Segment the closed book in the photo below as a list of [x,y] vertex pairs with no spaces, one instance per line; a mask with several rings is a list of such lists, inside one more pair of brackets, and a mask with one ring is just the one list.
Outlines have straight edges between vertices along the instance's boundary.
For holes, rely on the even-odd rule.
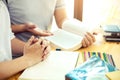
[[104,31],[110,33],[120,33],[120,25],[108,24],[110,25],[104,25],[102,26]]

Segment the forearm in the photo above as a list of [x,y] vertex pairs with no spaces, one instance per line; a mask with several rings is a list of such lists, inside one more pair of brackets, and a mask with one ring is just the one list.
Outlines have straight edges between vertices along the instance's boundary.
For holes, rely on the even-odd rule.
[[12,32],[16,33],[20,32],[24,32],[25,30],[25,24],[20,24],[16,25],[12,25],[11,28],[12,28]]
[[12,53],[15,54],[19,54],[23,53],[23,49],[24,49],[25,42],[22,41],[16,38],[12,39],[11,41]]
[[64,21],[68,19],[67,14],[65,8],[60,8],[62,9],[56,9],[54,15],[55,15],[55,19],[58,27],[61,28],[62,28],[62,25]]
[[2,80],[11,76],[25,69],[30,66],[29,64],[30,62],[31,61],[23,57],[21,57],[10,61],[2,62],[0,62],[0,80]]

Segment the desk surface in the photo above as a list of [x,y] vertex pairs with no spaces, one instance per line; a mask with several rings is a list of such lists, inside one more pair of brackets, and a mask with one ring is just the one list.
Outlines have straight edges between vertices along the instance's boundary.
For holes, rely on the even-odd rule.
[[[81,52],[85,51],[96,52],[105,52],[111,54],[112,54],[113,58],[115,62],[116,67],[119,69],[120,69],[120,42],[106,42],[104,39],[102,34],[98,34],[96,37],[96,42],[92,45],[86,48],[82,48],[77,51]],[[8,80],[17,80],[17,79],[22,72],[19,73],[9,78]],[[81,63],[80,59],[79,57],[77,65],[80,65]]]

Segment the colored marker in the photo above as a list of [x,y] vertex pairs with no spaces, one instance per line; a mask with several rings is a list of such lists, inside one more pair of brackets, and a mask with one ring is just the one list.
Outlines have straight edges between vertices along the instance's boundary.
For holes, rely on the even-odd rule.
[[96,52],[92,52],[92,56],[97,54],[96,53]]
[[90,59],[90,52],[88,52],[88,56]]
[[116,66],[112,57],[112,55],[110,55],[113,65],[114,66]]
[[83,63],[85,60],[84,53],[83,51],[82,55]]
[[113,65],[110,55],[108,53],[108,59],[110,64]]
[[103,53],[103,57],[106,62],[108,62],[106,55],[106,53]]
[[99,58],[100,57],[101,58],[100,52],[97,52]]

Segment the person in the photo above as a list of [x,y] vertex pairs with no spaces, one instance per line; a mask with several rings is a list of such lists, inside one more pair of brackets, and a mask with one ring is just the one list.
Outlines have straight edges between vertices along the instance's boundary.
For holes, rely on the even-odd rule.
[[[28,0],[3,0],[7,6],[8,7],[11,18],[12,30],[15,34],[16,37],[23,41],[27,41],[30,37],[31,35],[42,36],[47,36],[54,35],[50,32],[46,30],[51,26],[53,20],[53,16],[54,16],[57,26],[62,29],[64,27],[62,26],[65,21],[69,20],[68,16],[67,18],[67,14],[66,12],[64,0],[53,0],[47,1],[49,0],[34,0],[36,1],[32,0],[30,1]],[[91,44],[95,42],[95,38],[93,34],[89,32],[85,32],[84,37],[82,41],[82,45],[83,47],[87,47],[91,45]],[[39,30],[35,29],[39,27]]]
[[[14,35],[12,33],[10,26],[10,19],[9,14],[7,8],[4,3],[0,0],[0,29],[1,27],[0,36],[0,80],[4,80],[5,78],[5,80],[9,77],[27,68],[28,67],[29,67],[42,61],[47,58],[48,54],[50,50],[49,42],[45,40],[42,38],[38,39],[33,36],[28,40],[29,41],[25,43],[21,41],[14,37]],[[12,51],[15,52],[16,53],[23,52],[23,56],[19,57],[15,59],[12,59]],[[12,47],[12,50],[11,49]]]

